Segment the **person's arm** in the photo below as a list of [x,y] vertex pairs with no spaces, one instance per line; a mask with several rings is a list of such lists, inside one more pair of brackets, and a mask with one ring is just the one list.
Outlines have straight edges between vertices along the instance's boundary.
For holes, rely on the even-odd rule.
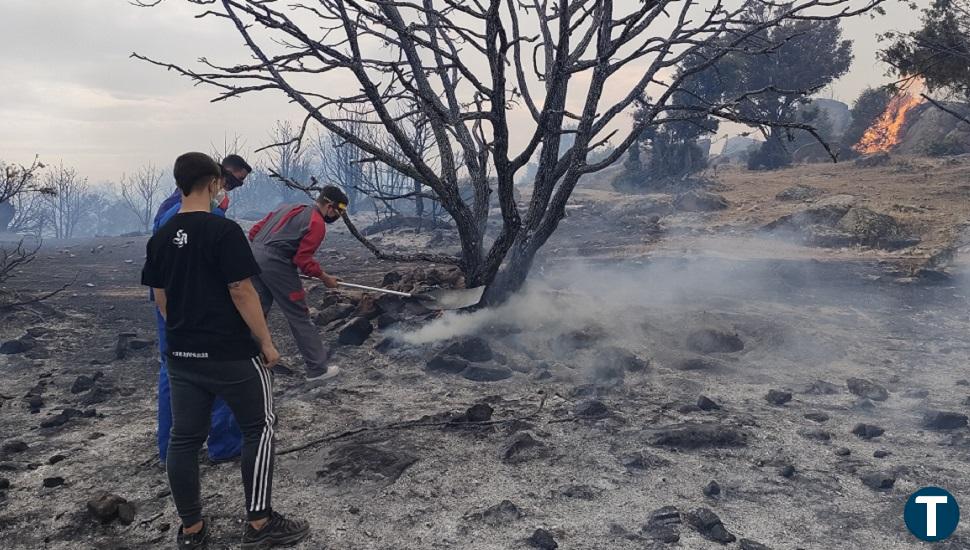
[[268,221],[274,215],[275,211],[270,211],[265,217],[254,225],[250,230],[248,236],[249,241],[252,242]]
[[156,306],[160,313],[163,318],[167,321],[167,297],[164,288],[153,288],[154,294],[154,298]]
[[273,344],[260,302],[258,295],[250,279],[248,278],[240,281],[233,282],[228,285],[231,298],[236,308],[247,325],[260,347],[265,368],[271,368],[278,363],[280,356]]
[[308,230],[301,240],[296,253],[292,261],[305,275],[322,280],[329,289],[337,286],[337,279],[324,272],[314,257],[317,250],[322,243],[325,236],[326,226],[324,221],[318,211],[313,211]]

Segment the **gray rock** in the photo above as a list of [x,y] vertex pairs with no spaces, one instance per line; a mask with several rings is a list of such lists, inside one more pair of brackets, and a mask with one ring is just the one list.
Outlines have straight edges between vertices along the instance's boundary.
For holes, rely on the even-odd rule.
[[452,420],[453,423],[484,422],[491,420],[494,410],[490,405],[482,403],[474,405],[466,410],[466,412]]
[[834,384],[822,380],[818,380],[808,385],[802,392],[803,393],[811,395],[831,395],[839,393],[839,387]]
[[535,530],[533,534],[527,539],[527,543],[531,546],[543,550],[555,550],[559,547],[558,543],[554,540],[553,535],[548,531],[540,528]]
[[[615,371],[620,373],[624,372],[641,372],[647,370],[649,366],[649,362],[638,357],[637,355],[626,349],[613,346],[601,347],[595,357],[593,366],[595,370],[600,371],[605,373]],[[622,378],[622,374],[613,374],[615,375],[601,376],[607,378]]]
[[5,342],[0,346],[0,354],[11,355],[23,353],[28,351],[33,348],[32,340],[24,339],[18,339]]
[[11,486],[10,481],[6,478],[0,477],[0,490],[6,490],[10,488]]
[[744,349],[744,344],[737,334],[733,334],[713,329],[702,329],[691,332],[687,337],[686,344],[689,350],[701,353],[731,353],[740,351]]
[[648,440],[651,445],[690,450],[707,448],[742,447],[747,443],[745,434],[733,428],[713,423],[686,423],[659,429],[653,430]]
[[792,398],[792,393],[790,392],[783,391],[772,389],[765,396],[765,400],[773,405],[780,406],[789,402]]
[[928,397],[929,393],[928,389],[910,389],[902,393],[902,397],[906,398],[917,399],[922,399]]
[[461,358],[450,356],[438,355],[429,360],[425,368],[430,371],[457,374],[462,372],[469,366],[469,362]]
[[470,364],[460,373],[463,377],[469,380],[481,382],[491,382],[504,380],[512,377],[513,371],[507,367],[501,366],[492,366],[476,364]]
[[885,401],[888,397],[888,391],[882,386],[870,380],[861,378],[849,378],[847,381],[847,386],[850,392],[860,397],[876,401]]
[[564,497],[582,500],[593,500],[596,496],[596,491],[591,487],[587,485],[572,485],[563,488],[560,492]]
[[508,462],[519,462],[532,457],[535,453],[529,451],[540,449],[545,446],[542,442],[538,440],[529,432],[525,431],[514,433],[503,447],[501,453],[502,459]]
[[19,440],[11,440],[4,443],[2,447],[2,451],[7,454],[15,454],[20,453],[26,451],[29,447],[27,443],[23,441]]
[[60,477],[48,477],[44,478],[42,483],[44,488],[52,488],[60,486],[64,484],[65,482],[64,478]]
[[727,531],[719,517],[712,510],[705,508],[698,508],[693,511],[686,514],[685,517],[687,523],[706,539],[723,544],[727,544],[736,540],[735,536]]
[[966,427],[968,423],[968,416],[960,413],[935,410],[930,410],[924,415],[923,422],[923,427],[932,430],[951,430]]
[[845,447],[839,447],[841,448],[837,448],[834,452],[836,456],[848,456],[851,454],[851,450]]
[[449,344],[442,352],[442,354],[457,356],[472,362],[483,362],[490,361],[493,357],[493,351],[487,341],[478,337],[463,337]]
[[674,506],[666,506],[652,512],[646,524],[642,526],[641,531],[646,536],[655,541],[670,544],[678,542],[680,538],[677,526],[681,525],[681,517],[679,511]]
[[72,394],[76,394],[85,392],[93,388],[96,382],[94,378],[84,375],[79,375],[73,383],[70,389]]
[[720,410],[722,408],[718,404],[709,398],[701,394],[698,399],[697,404],[697,408],[704,411]]
[[335,482],[339,483],[348,482],[358,483],[362,480],[368,480],[388,485],[395,482],[408,468],[418,461],[418,458],[400,449],[391,450],[371,445],[355,443],[350,443],[332,450],[328,458],[328,462],[315,473],[318,479],[327,479],[328,483]]
[[864,423],[859,423],[853,428],[852,433],[857,436],[863,439],[871,439],[883,435],[885,431],[884,429],[878,426]]
[[889,473],[879,472],[873,472],[861,476],[861,479],[864,484],[874,490],[879,491],[886,491],[893,488],[895,481],[895,477]]
[[823,190],[805,185],[795,185],[797,186],[789,187],[775,195],[775,199],[781,201],[802,201],[814,199],[824,194]]
[[583,418],[604,418],[610,414],[608,407],[602,402],[598,400],[592,399],[579,402],[574,408],[574,415]]
[[703,488],[703,495],[710,497],[714,497],[720,495],[721,489],[719,485],[716,481],[712,480]]
[[512,502],[508,500],[504,500],[499,503],[486,509],[483,511],[467,515],[466,520],[478,521],[494,527],[512,523],[524,517],[524,513]]
[[888,451],[884,450],[876,450],[873,454],[874,458],[884,458],[889,456],[892,454]]
[[751,540],[749,539],[741,539],[739,542],[741,550],[771,550],[771,548],[767,546]]
[[136,507],[130,502],[126,501],[118,505],[118,519],[121,524],[126,526],[132,524],[135,518],[136,512]]
[[642,452],[637,452],[626,455],[622,459],[623,465],[629,470],[640,470],[644,471],[664,468],[670,466],[671,462],[654,454]]
[[119,505],[128,502],[124,498],[113,494],[101,492],[93,498],[87,501],[87,509],[90,515],[103,523],[109,523],[118,517],[119,509]]
[[795,467],[791,465],[787,465],[781,468],[780,468],[778,472],[779,476],[786,478],[790,478],[794,476],[796,472]]

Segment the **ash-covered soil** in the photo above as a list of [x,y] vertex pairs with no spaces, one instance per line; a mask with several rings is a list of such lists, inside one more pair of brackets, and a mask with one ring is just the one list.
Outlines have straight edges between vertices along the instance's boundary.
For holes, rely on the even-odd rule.
[[[905,277],[893,263],[863,258],[800,257],[772,240],[723,241],[692,230],[693,241],[649,250],[657,235],[599,227],[568,219],[538,263],[530,287],[500,309],[442,315],[399,301],[363,299],[360,294],[310,291],[324,338],[336,346],[341,378],[312,388],[301,382],[302,365],[281,316],[274,311],[271,328],[292,374],[275,375],[279,449],[273,507],[311,520],[314,536],[298,548],[395,549],[702,549],[711,548],[896,549],[921,547],[902,525],[902,506],[912,490],[929,485],[943,486],[959,498],[970,493],[970,436],[965,415],[970,401],[968,286],[960,275],[931,284]],[[0,548],[171,548],[178,523],[154,446],[157,361],[152,310],[138,281],[145,239],[113,239],[51,244],[7,286],[22,293],[51,290],[78,276],[74,286],[43,304],[26,307],[0,317],[0,343],[16,342],[0,358],[0,485]],[[326,267],[346,280],[375,285],[451,284],[449,273],[377,262],[340,230],[333,231],[319,257]],[[233,548],[241,535],[242,495],[237,463],[213,465],[202,459],[203,496],[213,529],[212,548]],[[105,492],[127,499],[120,517],[103,523],[88,510],[88,502]],[[645,253],[632,260],[603,252],[611,233],[628,247],[642,242]],[[358,316],[374,328],[361,345],[336,343],[363,334],[344,326]],[[940,548],[970,548],[970,537],[963,526]],[[409,242],[399,234],[386,242]]]

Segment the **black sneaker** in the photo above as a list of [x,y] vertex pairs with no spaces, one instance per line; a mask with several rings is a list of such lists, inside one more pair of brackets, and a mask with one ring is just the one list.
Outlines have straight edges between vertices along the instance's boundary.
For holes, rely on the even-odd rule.
[[255,549],[294,544],[304,539],[309,533],[309,524],[303,520],[295,520],[287,519],[277,512],[273,512],[268,521],[261,529],[257,530],[247,523],[241,547],[243,549]]
[[203,527],[199,532],[192,534],[185,534],[181,525],[177,535],[177,546],[179,550],[199,550],[207,548],[208,536],[208,521],[203,521]]

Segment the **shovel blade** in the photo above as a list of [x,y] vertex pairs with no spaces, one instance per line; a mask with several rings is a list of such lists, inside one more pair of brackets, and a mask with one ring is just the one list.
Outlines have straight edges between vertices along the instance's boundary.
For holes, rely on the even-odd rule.
[[485,289],[485,285],[468,289],[437,289],[414,296],[421,300],[423,305],[429,309],[448,310],[454,310],[466,308],[476,305],[481,301]]

